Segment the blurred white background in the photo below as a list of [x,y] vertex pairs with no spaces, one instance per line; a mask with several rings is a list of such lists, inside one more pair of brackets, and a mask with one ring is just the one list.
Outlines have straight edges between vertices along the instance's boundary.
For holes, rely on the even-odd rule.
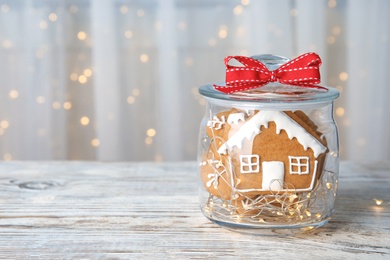
[[225,80],[223,57],[230,55],[249,55],[271,53],[293,58],[305,52],[316,51],[322,58],[322,85],[334,86],[342,92],[336,103],[335,114],[340,133],[341,159],[359,161],[381,161],[390,159],[390,139],[387,135],[390,128],[390,87],[387,81],[390,65],[390,1],[384,0],[365,1],[361,0],[240,0],[114,0],[108,1],[87,0],[0,0],[0,160],[68,160],[137,161],[142,160],[153,161],[196,160],[199,122],[205,111],[204,101],[197,92],[199,85]]

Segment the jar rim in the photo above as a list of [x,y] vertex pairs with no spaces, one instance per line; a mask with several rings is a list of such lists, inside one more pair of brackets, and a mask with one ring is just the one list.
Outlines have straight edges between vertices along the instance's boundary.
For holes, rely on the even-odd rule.
[[[246,103],[251,106],[255,105],[268,105],[277,107],[278,105],[283,106],[292,106],[302,104],[308,104],[326,103],[334,100],[339,97],[340,93],[337,89],[330,87],[323,87],[326,89],[307,88],[303,88],[295,86],[285,85],[278,83],[274,83],[249,91],[245,91],[228,94],[218,91],[212,86],[215,84],[210,84],[204,85],[199,88],[199,93],[204,97],[227,102],[234,102],[242,105]],[[225,83],[215,83],[218,85],[222,85]]]

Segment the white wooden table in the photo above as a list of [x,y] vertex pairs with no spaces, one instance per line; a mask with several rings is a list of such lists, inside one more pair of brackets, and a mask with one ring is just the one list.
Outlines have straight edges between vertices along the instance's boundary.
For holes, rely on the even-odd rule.
[[196,258],[277,259],[390,259],[390,163],[381,163],[365,165],[346,162],[341,163],[339,192],[334,216],[327,225],[311,234],[292,237],[268,237],[239,234],[223,229],[212,223],[201,214],[198,204],[197,189],[197,164],[193,162],[171,163],[107,163],[85,162],[0,162],[0,259],[165,259],[169,258],[186,259]]

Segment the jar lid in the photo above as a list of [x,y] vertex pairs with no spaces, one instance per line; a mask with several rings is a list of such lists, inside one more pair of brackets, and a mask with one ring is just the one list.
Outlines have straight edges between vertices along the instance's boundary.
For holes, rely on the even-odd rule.
[[[334,88],[330,87],[313,88],[282,84],[278,82],[272,82],[263,86],[243,91],[240,91],[229,94],[216,90],[213,83],[199,87],[199,93],[207,99],[213,99],[214,102],[225,103],[227,102],[230,106],[233,101],[238,106],[266,108],[275,108],[279,109],[312,106],[316,104],[328,103],[334,100],[339,96],[340,92]],[[289,61],[287,58],[274,55],[258,55],[250,57],[261,62],[271,71],[272,71],[278,68],[283,64]],[[225,86],[225,82],[219,82],[214,85]]]

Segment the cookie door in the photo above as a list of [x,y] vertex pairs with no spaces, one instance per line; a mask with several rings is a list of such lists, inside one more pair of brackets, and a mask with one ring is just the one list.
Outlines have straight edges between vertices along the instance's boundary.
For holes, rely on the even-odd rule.
[[284,163],[280,161],[269,161],[267,162],[263,162],[262,165],[262,189],[267,190],[279,191],[279,190],[283,189],[284,177]]

